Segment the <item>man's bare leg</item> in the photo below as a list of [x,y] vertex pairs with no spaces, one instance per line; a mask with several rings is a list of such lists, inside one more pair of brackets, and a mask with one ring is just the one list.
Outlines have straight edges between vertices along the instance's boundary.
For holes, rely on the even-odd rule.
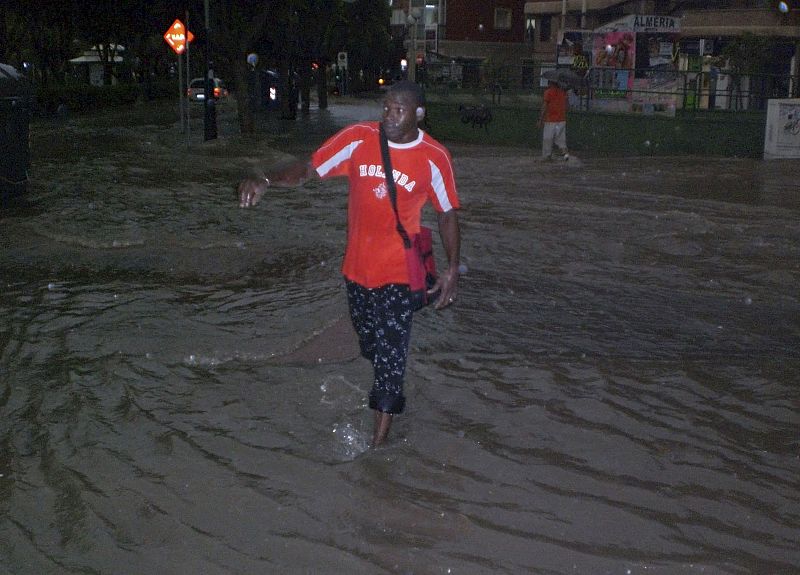
[[387,438],[393,418],[392,414],[387,413],[376,410],[375,413],[373,439],[372,446],[376,447],[382,444]]

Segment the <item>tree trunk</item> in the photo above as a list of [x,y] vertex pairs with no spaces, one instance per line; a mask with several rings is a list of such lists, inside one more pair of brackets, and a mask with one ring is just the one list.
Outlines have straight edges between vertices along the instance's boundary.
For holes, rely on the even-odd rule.
[[321,62],[316,72],[316,85],[318,101],[318,109],[327,109],[328,105],[327,94],[328,96],[327,87],[327,74],[326,72],[327,68],[324,62]]
[[304,116],[310,114],[310,97],[312,77],[311,76],[311,61],[304,58],[301,62],[301,68],[299,77],[300,83],[301,98],[302,102],[301,111]]
[[297,95],[296,86],[294,85],[293,70],[287,57],[283,57],[280,61],[278,71],[282,89],[282,93],[280,101],[281,115],[281,119],[296,119],[297,111]]
[[245,58],[241,58],[234,63],[235,73],[235,88],[234,95],[237,105],[239,126],[242,134],[253,134],[255,131],[255,125],[253,108],[251,102],[248,77],[250,72]]

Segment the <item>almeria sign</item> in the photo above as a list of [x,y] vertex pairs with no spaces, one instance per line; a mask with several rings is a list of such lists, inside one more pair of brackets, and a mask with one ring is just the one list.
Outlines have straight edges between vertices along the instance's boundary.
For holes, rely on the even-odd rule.
[[632,28],[634,32],[676,33],[680,32],[680,19],[667,16],[641,15],[634,15]]
[[596,33],[603,33],[615,31],[628,31],[640,33],[673,34],[678,34],[681,30],[681,19],[677,17],[650,15],[629,15],[620,19],[604,24],[593,31]]

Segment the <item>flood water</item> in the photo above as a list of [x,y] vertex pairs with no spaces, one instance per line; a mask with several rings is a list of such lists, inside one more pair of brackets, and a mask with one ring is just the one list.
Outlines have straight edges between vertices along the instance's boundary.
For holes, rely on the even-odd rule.
[[407,379],[407,412],[396,419],[387,447],[370,451],[372,414],[366,406],[372,368],[354,355],[348,331],[337,330],[346,311],[340,266],[345,232],[346,185],[342,181],[314,182],[295,190],[275,189],[253,210],[239,210],[232,186],[248,170],[309,149],[336,125],[364,110],[337,106],[279,129],[265,121],[258,139],[237,138],[221,109],[221,139],[201,144],[202,125],[195,119],[188,143],[175,124],[132,120],[140,111],[38,123],[34,128],[34,164],[29,206],[4,212],[0,223],[0,572],[18,574],[252,574],[256,573],[429,574],[787,574],[800,572],[800,195],[797,162],[704,158],[605,158],[600,150],[565,164],[540,162],[536,150],[452,146],[462,204],[463,274],[458,304],[444,311],[425,310],[416,316]]

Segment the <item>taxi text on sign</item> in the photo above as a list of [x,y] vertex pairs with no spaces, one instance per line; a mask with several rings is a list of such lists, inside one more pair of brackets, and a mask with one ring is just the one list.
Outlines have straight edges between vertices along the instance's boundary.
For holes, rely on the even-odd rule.
[[177,54],[182,54],[185,50],[187,42],[191,42],[194,38],[194,35],[189,31],[187,34],[184,24],[177,18],[163,36],[165,40]]

